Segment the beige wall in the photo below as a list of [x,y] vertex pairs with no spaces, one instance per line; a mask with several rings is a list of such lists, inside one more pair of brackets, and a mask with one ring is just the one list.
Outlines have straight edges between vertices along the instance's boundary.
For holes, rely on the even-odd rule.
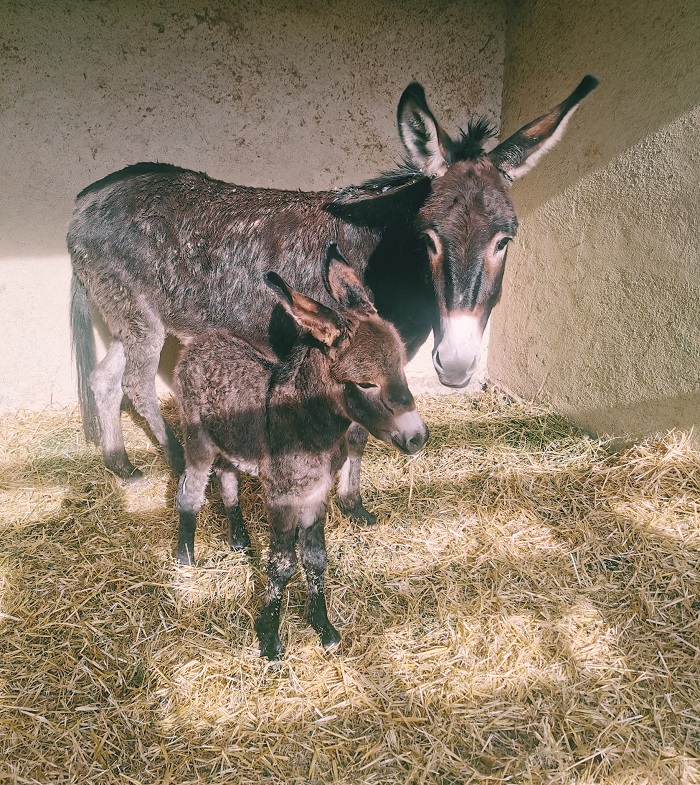
[[499,119],[505,32],[502,0],[360,0],[354,3],[313,0],[215,3],[175,0],[142,3],[101,0],[0,0],[0,317],[5,345],[0,355],[0,410],[74,401],[67,323],[69,268],[64,236],[76,192],[109,172],[140,160],[159,160],[206,171],[213,176],[246,184],[308,189],[345,185],[391,167],[402,151],[395,126],[396,105],[403,89],[413,78],[422,81],[437,115],[452,132],[475,112]]
[[643,435],[668,428],[700,425],[700,3],[694,0],[663,1],[590,0],[579,4],[563,0],[518,0],[509,10],[503,101],[503,129],[508,134],[564,97],[587,71],[595,72],[603,82],[576,114],[559,146],[513,189],[522,229],[509,255],[503,299],[493,318],[488,371],[492,380],[524,398],[544,397],[591,429],[618,435]]

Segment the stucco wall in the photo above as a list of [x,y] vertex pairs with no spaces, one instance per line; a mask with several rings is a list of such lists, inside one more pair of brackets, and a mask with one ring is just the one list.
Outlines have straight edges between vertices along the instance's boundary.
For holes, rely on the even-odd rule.
[[69,266],[64,237],[75,194],[86,185],[116,169],[140,160],[161,160],[208,172],[212,176],[251,185],[314,189],[350,184],[391,167],[402,151],[395,126],[396,105],[403,89],[413,78],[423,82],[435,114],[452,132],[475,112],[499,119],[505,32],[502,0],[403,0],[361,0],[351,3],[316,0],[205,3],[186,0],[151,2],[0,0],[0,263],[0,316],[5,346],[0,355],[0,410],[74,401],[67,323]]
[[670,428],[700,425],[700,121],[700,5],[694,0],[627,2],[623,0],[593,0],[581,5],[562,0],[521,0],[510,5],[503,101],[503,128],[506,135],[562,99],[587,71],[601,77],[601,87],[580,107],[560,145],[513,189],[521,224],[520,234],[509,254],[503,299],[493,317],[488,372],[493,381],[525,398],[544,397],[594,431],[637,436]]

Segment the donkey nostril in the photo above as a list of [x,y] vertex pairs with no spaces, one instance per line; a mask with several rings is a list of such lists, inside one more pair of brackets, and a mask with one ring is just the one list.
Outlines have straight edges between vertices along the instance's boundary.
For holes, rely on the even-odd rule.
[[419,450],[425,443],[426,439],[424,434],[418,431],[408,442],[408,447],[411,452],[415,452]]
[[434,356],[435,363],[439,368],[443,369],[443,366],[440,357],[439,351],[435,351],[435,358]]

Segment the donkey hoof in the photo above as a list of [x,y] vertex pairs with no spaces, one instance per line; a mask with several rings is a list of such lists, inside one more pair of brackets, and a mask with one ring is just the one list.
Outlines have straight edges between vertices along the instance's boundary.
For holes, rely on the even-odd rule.
[[334,652],[339,648],[341,639],[339,633],[330,623],[321,635],[321,642],[324,649],[328,652]]
[[247,538],[242,538],[229,539],[229,545],[231,550],[235,552],[242,552],[249,551],[251,546],[250,540],[246,537]]
[[339,500],[339,505],[341,510],[352,522],[369,527],[376,526],[377,522],[377,517],[366,509],[360,500],[350,503]]
[[243,520],[240,508],[236,505],[228,514],[228,539],[231,550],[236,551],[250,551],[251,545],[250,539]]
[[142,471],[136,468],[126,459],[126,458],[122,461],[106,462],[106,465],[109,470],[126,483],[136,482],[144,476]]
[[176,555],[176,559],[179,564],[183,566],[194,566],[194,560],[191,553],[190,549],[186,548],[177,551]]
[[254,627],[259,643],[261,656],[266,658],[272,661],[280,659],[284,653],[284,649],[279,638],[278,633],[269,620],[263,617],[256,622]]
[[132,466],[131,470],[127,476],[123,477],[124,481],[128,483],[132,483],[141,479],[145,476],[142,471]]
[[282,658],[285,650],[277,636],[272,639],[260,639],[260,653],[262,657],[274,662]]

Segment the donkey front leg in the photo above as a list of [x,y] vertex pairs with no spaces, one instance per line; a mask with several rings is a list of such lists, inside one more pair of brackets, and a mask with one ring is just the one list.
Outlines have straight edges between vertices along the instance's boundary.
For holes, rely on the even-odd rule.
[[309,594],[308,599],[308,621],[321,638],[322,645],[326,650],[331,651],[337,648],[340,642],[340,635],[328,619],[325,591],[325,574],[327,563],[324,528],[325,520],[325,504],[323,510],[308,528],[302,525],[299,530],[299,552],[306,576]]
[[194,562],[194,542],[196,526],[196,516],[204,502],[206,489],[211,468],[217,451],[210,439],[201,427],[189,426],[187,437],[187,463],[179,482],[176,503],[179,516],[178,542],[176,552],[176,559],[181,564],[191,566]]
[[260,645],[261,655],[271,660],[277,660],[285,653],[279,637],[279,624],[282,598],[287,585],[294,572],[296,565],[295,543],[297,516],[297,506],[284,505],[279,507],[268,507],[268,515],[270,526],[270,548],[267,573],[268,579],[266,601],[254,626]]
[[364,507],[360,492],[360,473],[362,456],[368,439],[368,432],[360,425],[353,423],[347,431],[347,441],[348,453],[347,458],[341,469],[338,482],[338,503],[340,508],[351,520],[371,526],[375,525],[377,521],[376,517]]
[[239,480],[237,470],[229,463],[215,468],[222,500],[227,514],[228,524],[228,538],[231,549],[235,551],[248,551],[251,545],[248,533],[246,529],[239,502]]

